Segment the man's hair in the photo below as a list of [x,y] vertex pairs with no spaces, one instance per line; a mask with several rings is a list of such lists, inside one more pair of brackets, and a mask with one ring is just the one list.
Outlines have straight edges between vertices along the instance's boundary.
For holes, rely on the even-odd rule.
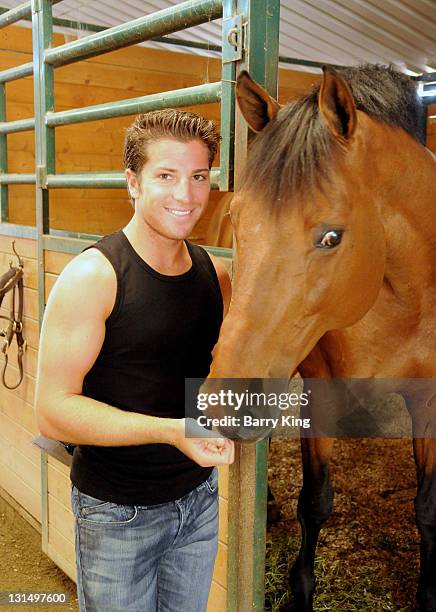
[[127,129],[124,147],[124,160],[125,168],[139,174],[147,161],[147,144],[165,138],[171,138],[185,142],[197,139],[201,140],[207,147],[209,151],[209,164],[210,168],[216,154],[220,138],[213,121],[199,116],[194,113],[177,109],[166,109],[162,110],[152,111],[137,116],[133,124]]

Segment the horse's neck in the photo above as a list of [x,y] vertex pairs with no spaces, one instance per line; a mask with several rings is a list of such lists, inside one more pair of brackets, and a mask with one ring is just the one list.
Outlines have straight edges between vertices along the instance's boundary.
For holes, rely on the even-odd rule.
[[382,169],[387,177],[380,201],[381,215],[385,230],[387,251],[385,276],[395,291],[410,291],[412,287],[426,289],[432,287],[436,290],[435,274],[436,268],[436,226],[434,222],[436,215],[436,197],[434,191],[436,166],[433,154],[413,141],[413,146],[410,146],[410,138],[404,135],[407,141],[393,146],[385,162],[386,167]]

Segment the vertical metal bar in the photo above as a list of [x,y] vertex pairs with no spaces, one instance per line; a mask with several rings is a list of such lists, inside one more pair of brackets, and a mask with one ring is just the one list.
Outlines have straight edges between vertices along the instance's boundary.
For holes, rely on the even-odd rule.
[[[268,444],[266,440],[253,445],[239,445],[238,455],[230,474],[231,498],[237,500],[230,502],[229,507],[232,517],[229,527],[229,571],[228,612],[264,611],[264,586],[267,492],[267,462]],[[254,79],[268,90],[269,94],[277,98],[277,82],[280,0],[238,0],[238,13],[242,15],[244,34],[244,51],[242,59],[238,64],[237,70],[247,69]],[[235,184],[235,192],[238,188],[238,177],[241,167],[245,162],[250,135],[247,125],[236,108],[235,125],[235,158],[234,162]]]
[[[0,184],[0,222],[3,223],[8,222],[9,218],[8,199],[8,184]],[[8,174],[7,134],[2,133],[0,135],[0,173]],[[0,83],[0,122],[6,121],[6,83]]]
[[[45,304],[44,252],[43,241],[43,235],[49,232],[49,196],[46,184],[46,175],[55,173],[55,159],[54,128],[45,127],[45,112],[54,110],[54,91],[53,68],[44,64],[44,51],[52,45],[52,4],[50,0],[32,0],[32,29],[34,76],[35,134],[36,186],[36,217],[38,241],[38,289],[39,323],[41,327]],[[41,496],[42,548],[46,552],[48,548],[48,457],[46,451],[41,452]]]
[[[220,153],[220,191],[231,191],[233,187],[234,153],[235,108],[235,91],[234,87],[236,75],[236,62],[226,62],[222,61],[222,85],[221,108],[221,135],[222,139]],[[231,18],[236,12],[236,0],[223,0],[223,19]],[[225,31],[223,27],[223,35]]]

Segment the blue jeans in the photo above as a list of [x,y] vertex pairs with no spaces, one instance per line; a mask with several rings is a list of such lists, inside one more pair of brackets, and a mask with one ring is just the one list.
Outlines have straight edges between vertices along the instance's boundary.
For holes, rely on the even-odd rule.
[[80,492],[76,487],[72,487],[72,505],[75,518],[76,538],[77,585],[80,612],[202,612],[206,610],[217,546],[218,520],[218,504],[217,469],[215,468],[207,480],[185,496],[172,502],[151,506],[124,506],[97,499]]

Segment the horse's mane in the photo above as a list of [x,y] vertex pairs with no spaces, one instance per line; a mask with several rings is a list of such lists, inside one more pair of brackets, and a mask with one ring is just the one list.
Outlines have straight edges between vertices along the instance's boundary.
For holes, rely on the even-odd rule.
[[[250,147],[249,160],[242,177],[242,186],[260,192],[275,208],[291,194],[308,187],[320,186],[321,179],[327,179],[333,157],[340,153],[340,148],[326,126],[318,110],[319,83],[309,94],[289,103],[280,110],[277,116],[256,138]],[[353,94],[357,108],[375,119],[391,126],[402,128],[418,141],[422,141],[421,126],[422,106],[417,95],[416,85],[411,78],[391,67],[369,64],[344,68],[338,71],[348,84]]]

